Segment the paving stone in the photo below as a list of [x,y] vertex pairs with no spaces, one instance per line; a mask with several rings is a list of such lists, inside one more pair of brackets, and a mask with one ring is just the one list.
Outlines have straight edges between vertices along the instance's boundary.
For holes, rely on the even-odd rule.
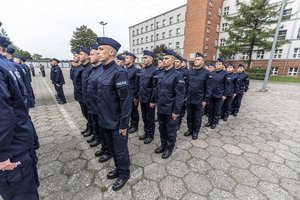
[[174,176],[180,177],[184,177],[188,172],[189,174],[189,170],[187,166],[184,162],[172,160],[173,161],[169,162],[166,166],[166,170],[167,168],[168,173]]
[[284,163],[284,159],[276,154],[271,152],[264,151],[260,151],[262,152],[259,152],[259,156],[260,155],[269,161],[279,163]]
[[232,166],[242,168],[248,168],[250,165],[250,163],[241,156],[234,155],[232,154],[228,154],[225,158]]
[[292,195],[296,197],[296,199],[300,199],[300,182],[298,179],[297,181],[295,180],[283,178],[281,181],[281,186],[286,190]]
[[67,186],[66,186],[69,190],[69,191],[73,193],[78,193],[76,192],[82,191],[88,187],[91,183],[93,179],[93,174],[89,172],[85,171],[81,171],[80,173],[74,174],[68,179]]
[[259,179],[247,170],[234,167],[230,169],[229,172],[233,178],[234,178],[237,183],[249,186],[255,187],[257,184],[259,180]]
[[236,189],[235,187],[235,192],[237,199],[242,200],[246,200],[244,199],[251,200],[266,200],[266,199],[259,191],[254,188],[246,186],[241,185],[237,185]]
[[290,147],[300,148],[300,143],[298,143],[292,140],[285,139],[281,139],[280,141],[281,143]]
[[210,192],[209,196],[210,198],[210,200],[225,200],[223,199],[230,200],[235,200],[235,197],[230,193],[226,191],[215,188]]
[[207,162],[205,161],[194,158],[193,158],[191,159],[187,162],[187,164],[188,166],[191,171],[199,173],[206,174],[210,169],[211,171],[211,168]]
[[55,175],[49,177],[43,178],[45,179],[40,180],[40,184],[39,191],[40,195],[45,196],[46,196],[54,192],[60,191],[66,184],[67,180],[67,177],[63,175],[59,174],[55,174]]
[[81,153],[79,150],[71,150],[73,151],[62,152],[59,158],[60,161],[65,162],[77,159],[77,157],[78,159]]
[[203,140],[198,140],[200,139],[196,140],[192,140],[191,143],[193,146],[200,148],[204,148],[208,147],[208,144]]
[[186,194],[182,200],[206,200],[208,199],[200,195],[193,193],[189,193],[187,194]]
[[219,139],[215,138],[207,138],[206,141],[209,145],[220,147],[223,146],[224,143]]
[[167,177],[163,179],[160,183],[160,187],[162,192],[164,196],[169,197],[175,199],[180,199],[186,192],[186,190],[183,181],[179,178],[172,176],[167,176]]
[[179,150],[175,152],[172,154],[172,158],[174,158],[176,160],[180,161],[185,162],[191,158],[191,157],[190,153],[186,150],[180,149],[182,150]]
[[223,148],[210,146],[207,148],[206,149],[211,155],[220,157],[224,157],[226,156],[226,152],[222,149]]
[[275,150],[275,153],[280,156],[284,158],[285,159],[292,161],[300,161],[300,156],[296,156],[296,155],[288,151],[280,150]]
[[260,179],[263,180],[268,181],[273,183],[277,183],[279,182],[279,178],[276,173],[269,169],[270,168],[260,166],[258,165],[253,165],[250,167],[250,171],[256,176]]
[[210,165],[212,168],[219,169],[225,171],[226,171],[230,168],[230,164],[223,158],[222,158],[211,156],[211,157],[207,159],[207,161]]
[[210,155],[207,151],[200,148],[194,147],[189,150],[189,151],[192,156],[192,157],[199,158],[204,160],[208,158]]
[[225,190],[230,191],[235,187],[236,183],[234,179],[233,179],[228,175],[223,172],[224,171],[218,170],[214,170],[209,172],[208,176],[210,179],[213,186],[218,188],[221,189]]
[[73,200],[81,200],[85,199],[92,200],[100,200],[104,198],[102,198],[103,192],[100,192],[102,191],[98,189],[100,188],[92,187],[88,187],[86,190],[80,191],[75,195],[74,194]]
[[104,168],[97,173],[95,173],[95,175],[94,184],[95,184],[99,187],[100,187],[101,190],[106,191],[107,191],[109,187],[113,184],[115,180],[110,180],[106,178],[109,171],[113,170],[112,169]]
[[237,145],[239,146],[237,147],[239,147],[243,150],[247,152],[254,153],[258,153],[259,151],[257,148],[250,144],[241,143]]
[[286,165],[297,172],[298,173],[300,173],[300,162],[290,161],[286,161]]
[[168,174],[167,173],[165,166],[162,164],[154,163],[152,163],[148,165],[144,168],[145,177],[156,181],[159,181]]
[[151,157],[149,154],[143,153],[138,153],[132,156],[131,157],[132,164],[139,166],[144,167],[152,162]]
[[283,200],[281,199],[287,200],[291,200],[294,198],[287,193],[287,192],[277,185],[276,185],[272,183],[264,182],[260,182],[258,186],[258,190],[259,189],[261,193],[266,195],[268,199],[277,200]]
[[296,172],[288,167],[282,164],[279,164],[270,162],[268,166],[268,167],[272,170],[277,174],[280,176],[288,178],[296,179],[296,180],[298,179],[298,175],[297,172]]
[[143,179],[144,178],[143,175],[143,168],[137,166],[131,165],[130,170],[131,171],[130,178],[128,181],[129,184],[133,184]]
[[264,158],[256,154],[245,152],[247,153],[244,153],[243,157],[250,162],[250,163],[259,165],[264,166],[266,166],[268,163]]
[[122,190],[120,190],[117,192],[113,191],[111,187],[103,194],[103,199],[106,200],[106,199],[109,200],[116,200],[127,199],[131,199],[132,197],[132,192],[130,188],[129,184],[126,184]]
[[[60,191],[51,193],[50,195],[45,197],[44,200],[71,200],[73,196],[73,194],[72,194],[67,191],[62,190]],[[0,199],[2,200],[1,197]]]
[[[212,186],[207,176],[194,173],[191,173],[184,177],[184,181],[186,186],[189,191],[199,194],[203,195],[207,195],[212,189]],[[200,186],[202,187],[199,187]]]
[[226,151],[231,154],[237,155],[241,155],[243,153],[243,149],[242,151],[239,147],[233,145],[227,144],[225,144],[222,148]]
[[61,153],[62,152],[56,151],[54,151],[52,152],[40,154],[38,154],[39,161],[38,163],[39,165],[43,165],[49,163],[50,163],[57,160]]
[[85,160],[80,159],[72,161],[65,163],[65,165],[63,167],[63,173],[68,176],[79,172],[86,167],[87,163],[87,161]]
[[43,178],[56,174],[60,173],[60,171],[62,167],[63,164],[61,162],[57,161],[54,161],[47,164],[43,165],[42,165],[38,167],[38,173],[39,177],[43,179]]
[[[145,200],[143,199],[152,200],[156,200],[160,196],[158,184],[154,181],[152,181],[144,179],[133,186],[133,199],[138,200]],[[126,199],[123,197],[119,198],[122,199]]]

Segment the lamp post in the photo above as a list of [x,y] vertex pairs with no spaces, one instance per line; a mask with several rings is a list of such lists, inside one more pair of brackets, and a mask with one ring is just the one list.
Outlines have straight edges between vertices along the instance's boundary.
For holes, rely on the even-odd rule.
[[104,38],[105,34],[104,26],[108,24],[107,23],[102,21],[100,21],[99,24],[103,26],[103,36]]

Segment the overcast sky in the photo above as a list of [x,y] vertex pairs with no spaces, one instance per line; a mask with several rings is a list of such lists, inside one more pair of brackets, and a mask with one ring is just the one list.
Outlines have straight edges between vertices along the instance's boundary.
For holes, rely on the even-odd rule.
[[72,32],[81,25],[86,25],[94,31],[98,36],[102,36],[102,26],[99,25],[99,21],[104,21],[108,23],[105,27],[105,36],[112,37],[122,44],[121,50],[129,50],[129,27],[142,21],[160,14],[167,11],[185,4],[187,0],[150,0],[148,1],[136,0],[48,0],[1,0],[0,16],[0,20],[3,24],[2,28],[4,28],[13,42],[19,47],[32,53],[38,53],[45,57],[56,57],[60,59],[70,59],[72,56],[69,43],[72,36]]

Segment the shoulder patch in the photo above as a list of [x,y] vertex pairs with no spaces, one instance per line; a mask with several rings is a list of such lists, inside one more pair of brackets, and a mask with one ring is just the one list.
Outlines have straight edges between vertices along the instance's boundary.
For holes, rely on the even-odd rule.
[[127,85],[127,81],[120,81],[122,82],[117,82],[116,85],[119,86],[123,86]]

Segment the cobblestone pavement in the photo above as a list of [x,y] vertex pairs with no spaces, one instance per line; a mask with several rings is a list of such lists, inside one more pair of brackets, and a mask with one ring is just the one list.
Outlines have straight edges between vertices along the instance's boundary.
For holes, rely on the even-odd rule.
[[185,122],[178,133],[178,138],[175,151],[170,159],[162,160],[160,155],[154,154],[154,150],[159,144],[159,134],[157,124],[154,142],[145,146],[138,138],[143,129],[140,122],[139,132],[130,135],[129,145],[131,160],[131,178],[126,186],[120,192],[112,192],[111,187],[113,181],[105,179],[107,172],[113,168],[113,161],[103,164],[99,163],[94,154],[98,148],[90,148],[80,133],[86,123],[80,112],[79,104],[73,100],[73,89],[69,77],[69,71],[64,69],[65,77],[67,82],[64,88],[68,103],[64,105],[58,105],[54,98],[54,89],[49,80],[49,70],[45,79],[38,75],[33,81],[37,104],[30,112],[40,138],[41,147],[38,151],[39,163],[39,173],[41,184],[39,190],[41,198],[47,200],[53,199],[57,200],[62,199],[86,200],[115,199],[121,200],[130,199],[138,200],[143,199],[182,199],[186,200],[197,199],[224,199],[228,200],[235,199],[276,199],[280,200],[295,199],[300,199],[300,84],[288,84],[270,83],[268,93],[256,92],[261,88],[262,82],[250,81],[250,89],[243,100],[241,111],[238,117],[230,117],[226,123],[221,121],[215,130],[205,128],[206,117],[204,117],[200,138],[196,142],[182,135],[187,129]]

